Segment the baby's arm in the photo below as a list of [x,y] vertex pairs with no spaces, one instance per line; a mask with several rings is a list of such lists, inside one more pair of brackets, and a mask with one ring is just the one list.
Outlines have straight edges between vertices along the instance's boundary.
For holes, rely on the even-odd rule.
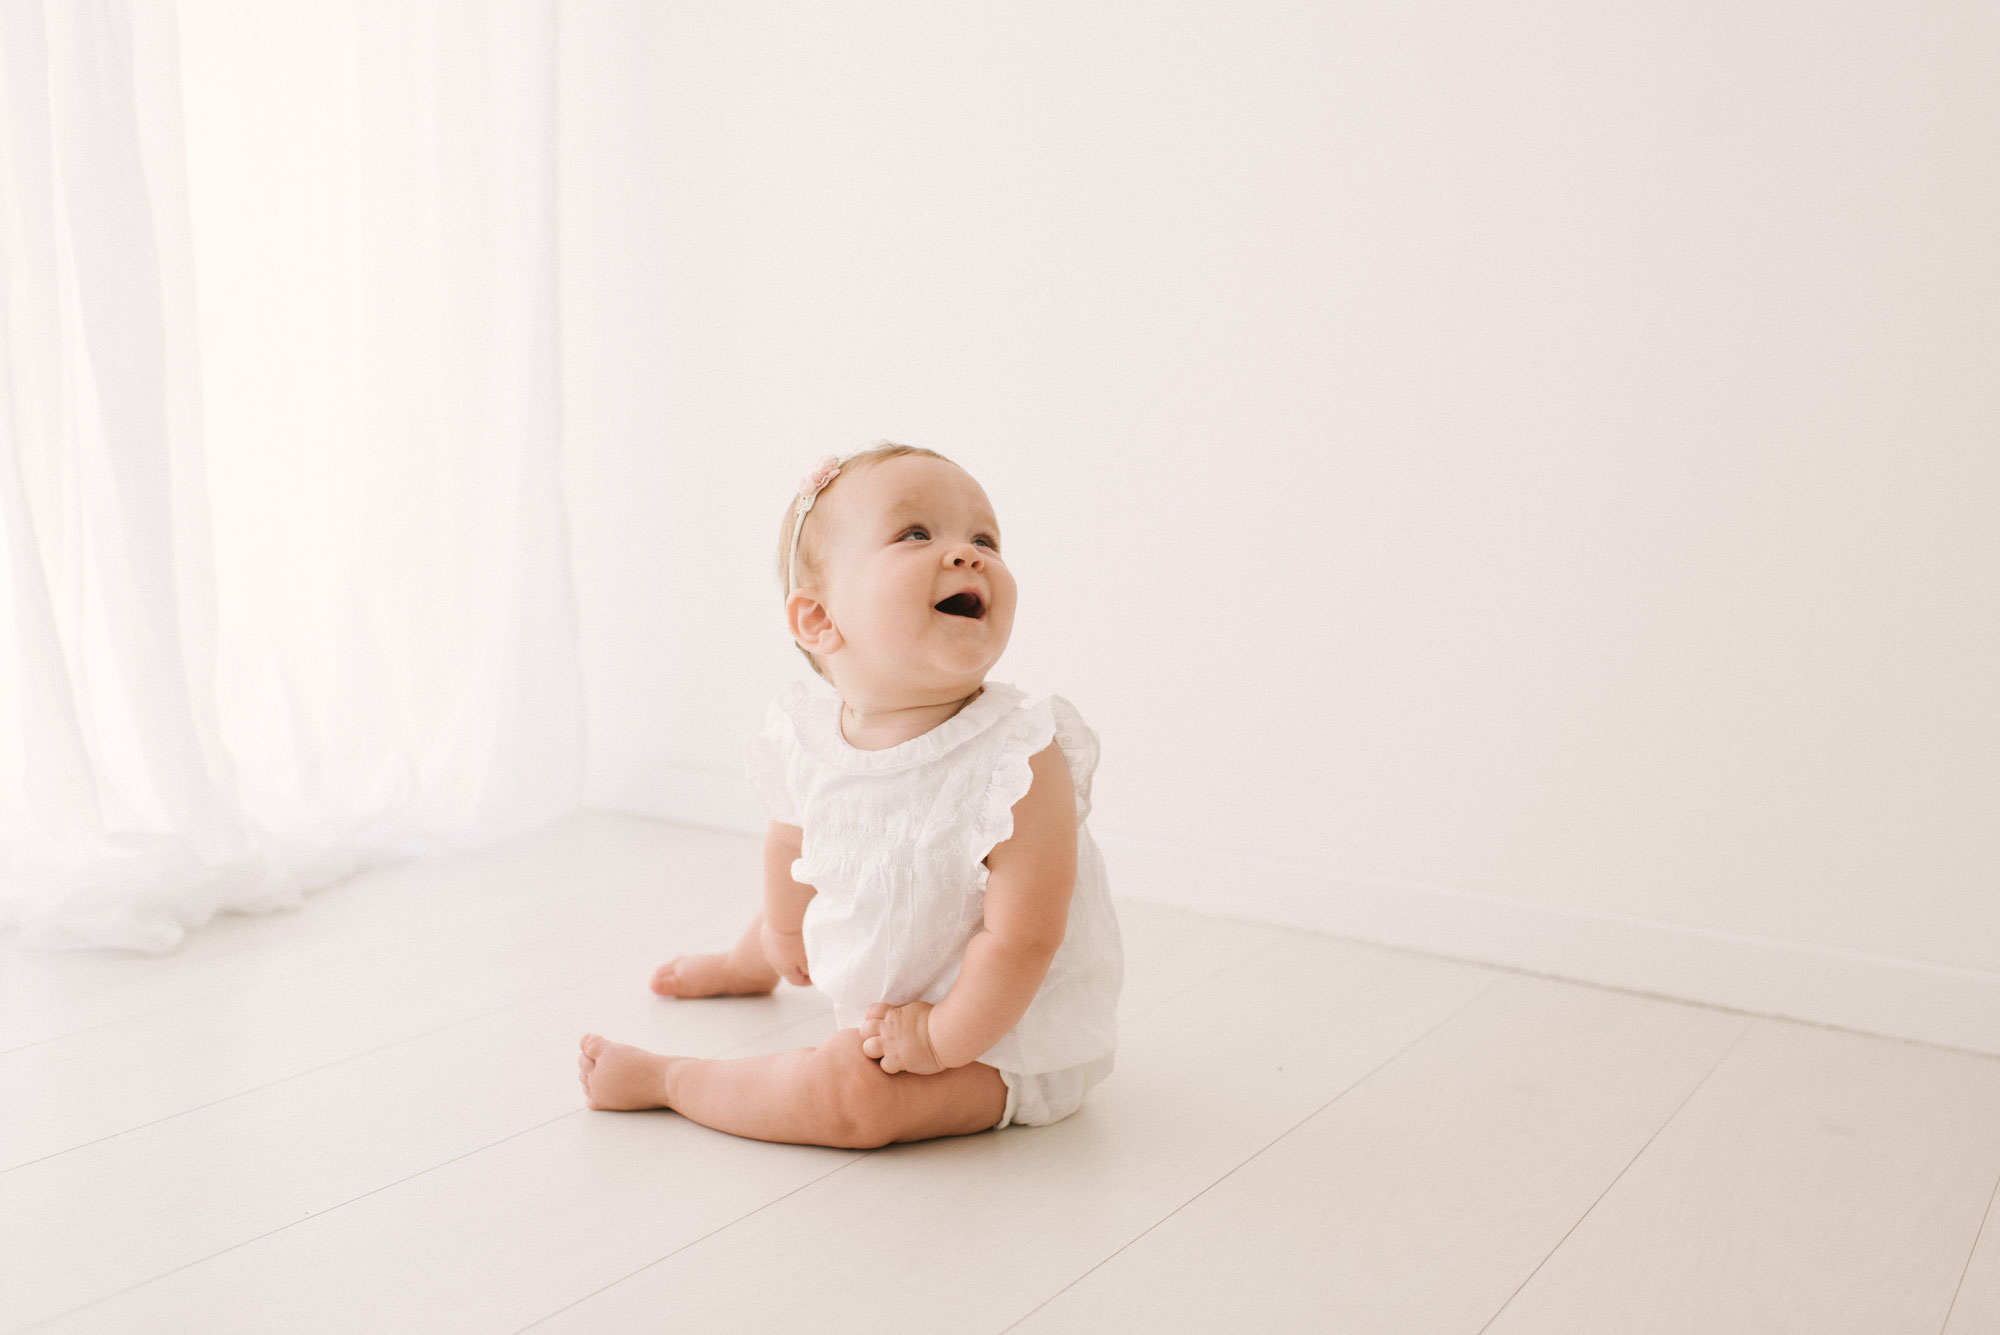
[[1065,934],[1076,874],[1077,827],[1074,792],[1067,764],[1059,747],[1052,744],[1030,760],[1033,777],[1029,792],[1014,806],[1014,834],[989,852],[983,928],[969,942],[959,976],[947,996],[933,1008],[922,1003],[902,1007],[874,1006],[862,1029],[865,1055],[884,1058],[883,1069],[927,1072],[964,1066],[974,1061],[1016,1025],[1032,1001]]
[[816,892],[814,887],[795,881],[790,873],[793,861],[801,854],[803,834],[801,827],[773,820],[768,825],[763,844],[764,888],[762,918],[762,943],[767,962],[790,982],[802,986],[810,984],[802,933],[803,918],[808,904]]

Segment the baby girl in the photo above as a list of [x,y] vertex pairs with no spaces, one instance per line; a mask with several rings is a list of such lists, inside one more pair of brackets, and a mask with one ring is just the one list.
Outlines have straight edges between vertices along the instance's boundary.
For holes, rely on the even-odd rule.
[[779,694],[749,749],[749,777],[771,819],[763,839],[763,909],[729,953],[675,958],[655,972],[653,990],[676,998],[770,993],[781,978],[828,994],[840,1029],[819,1047],[731,1061],[666,1056],[586,1035],[578,1068],[593,1109],[673,1108],[689,1119],[745,1138],[858,1148],[1062,1120],[1112,1068],[1123,951],[1098,849],[1084,825],[1098,742],[1074,709],[1058,696],[1027,705],[1023,692],[985,679],[1008,645],[1018,596],[989,500],[977,482],[953,463],[924,449],[886,445],[819,465],[784,516],[779,561],[789,632],[831,690],[794,683]]

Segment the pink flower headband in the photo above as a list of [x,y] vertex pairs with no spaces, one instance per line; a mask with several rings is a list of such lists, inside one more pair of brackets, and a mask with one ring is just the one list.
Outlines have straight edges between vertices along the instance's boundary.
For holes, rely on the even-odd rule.
[[789,592],[798,587],[797,570],[797,555],[801,531],[806,515],[812,510],[820,494],[840,473],[845,460],[837,456],[829,455],[822,459],[800,482],[795,508],[795,519],[789,551]]

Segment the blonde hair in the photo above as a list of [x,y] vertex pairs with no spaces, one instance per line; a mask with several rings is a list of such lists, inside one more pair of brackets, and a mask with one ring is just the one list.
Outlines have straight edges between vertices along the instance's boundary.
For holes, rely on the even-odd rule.
[[[782,597],[788,600],[795,587],[805,587],[815,582],[820,574],[822,511],[817,507],[808,513],[798,532],[796,557],[800,580],[797,586],[791,583],[796,500],[795,496],[788,500],[781,525],[777,553],[777,573]],[[862,469],[899,457],[918,456],[935,458],[959,468],[955,462],[931,450],[886,441],[842,459],[839,474],[823,491],[838,485],[839,479]],[[826,676],[823,665],[817,657],[801,645],[795,645],[819,675]]]

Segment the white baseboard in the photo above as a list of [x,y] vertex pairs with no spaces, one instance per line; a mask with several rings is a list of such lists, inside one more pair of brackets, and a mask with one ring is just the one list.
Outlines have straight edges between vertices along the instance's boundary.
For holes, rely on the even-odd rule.
[[[2000,974],[1646,919],[1561,908],[1404,882],[1336,878],[1281,861],[1177,846],[1097,831],[1115,894],[1203,913],[1272,924],[1626,990],[2000,1055]],[[599,763],[589,791],[592,804],[685,824],[759,834],[766,820],[740,777],[659,765],[609,767]]]
[[1627,990],[2000,1055],[2000,974],[1639,918],[1562,908],[1402,882],[1335,878],[1282,862],[1099,833],[1115,893],[1211,914],[1299,928],[1437,955]]

